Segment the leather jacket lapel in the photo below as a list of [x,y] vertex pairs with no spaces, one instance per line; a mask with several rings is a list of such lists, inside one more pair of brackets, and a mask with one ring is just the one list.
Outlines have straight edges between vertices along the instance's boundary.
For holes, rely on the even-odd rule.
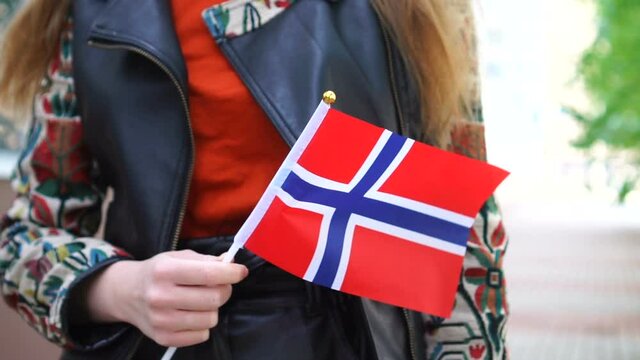
[[93,23],[90,30],[89,40],[96,40],[131,45],[149,53],[162,62],[179,80],[183,89],[187,90],[187,71],[173,23],[170,4],[168,0],[112,0],[104,10]]
[[[335,104],[338,109],[394,131],[399,130],[395,112],[395,104],[388,84],[379,79],[388,79],[387,57],[376,17],[367,1],[345,2],[333,5],[331,1],[301,1],[293,4],[292,8],[272,21],[264,28],[231,40],[224,40],[219,43],[225,53],[285,140],[291,145],[296,140],[325,90],[334,89],[343,100]],[[171,9],[168,0],[136,0],[134,5],[128,0],[112,0],[93,23],[90,30],[90,40],[130,45],[151,54],[176,75],[183,89],[187,89],[187,72],[171,17]],[[367,35],[379,40],[364,44],[359,40],[361,35],[353,31],[355,22],[361,30],[379,32]],[[282,44],[291,44],[287,49],[277,49]],[[283,36],[290,38],[285,42],[281,41]]]
[[[218,42],[226,55],[285,140],[291,145],[295,142],[326,90],[334,90],[338,95],[337,109],[393,131],[398,131],[394,100],[390,86],[386,50],[378,21],[368,1],[346,1],[334,4],[327,1],[297,1],[288,9],[258,30],[230,39]],[[364,33],[368,41],[361,41]]]

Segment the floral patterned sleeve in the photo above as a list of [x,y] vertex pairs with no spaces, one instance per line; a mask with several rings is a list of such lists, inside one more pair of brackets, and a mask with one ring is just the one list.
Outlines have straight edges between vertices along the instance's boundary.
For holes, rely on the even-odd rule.
[[117,335],[117,331],[106,331],[106,337],[95,336],[89,340],[84,335],[82,341],[70,335],[67,316],[72,309],[66,309],[68,296],[78,282],[111,262],[128,257],[125,252],[100,239],[93,238],[99,225],[103,191],[95,185],[91,159],[83,142],[82,125],[77,112],[72,74],[71,51],[72,24],[70,19],[62,35],[58,53],[51,62],[43,83],[44,89],[35,99],[33,121],[26,144],[12,178],[12,187],[17,193],[17,197],[4,217],[0,229],[0,275],[4,300],[14,309],[35,329],[51,341],[67,348],[88,349],[101,345]]
[[[506,296],[506,283],[502,265],[508,242],[500,211],[493,196],[482,208],[472,227],[453,313],[449,320],[426,315],[424,317],[426,328],[425,338],[428,346],[428,360],[436,360],[454,358],[493,360],[508,359],[508,353],[505,340],[507,319],[509,311]],[[486,147],[480,95],[477,54],[472,9],[472,0],[447,0],[456,10],[462,43],[470,57],[468,76],[470,96],[473,101],[473,118],[460,120],[452,129],[449,150],[470,157],[486,161]]]

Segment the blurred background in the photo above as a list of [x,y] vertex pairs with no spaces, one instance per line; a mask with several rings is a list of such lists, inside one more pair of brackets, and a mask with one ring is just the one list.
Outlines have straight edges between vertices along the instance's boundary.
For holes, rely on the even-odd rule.
[[633,188],[638,175],[640,145],[640,2],[613,0],[481,0],[475,4],[478,25],[489,160],[511,171],[513,175],[499,188],[498,198],[502,205],[510,246],[504,263],[511,316],[507,333],[512,359],[640,359],[640,193]]
[[[640,360],[640,192],[638,188],[640,139],[640,0],[473,0],[478,31],[489,161],[513,172],[498,193],[511,243],[505,261],[511,317],[507,331],[511,359],[597,359]],[[38,337],[5,306],[0,303],[0,349],[6,359],[56,359],[59,352]],[[0,116],[0,207],[6,210],[12,198],[7,179],[15,160],[21,137],[20,127]],[[0,30],[15,9],[16,0],[0,0]]]

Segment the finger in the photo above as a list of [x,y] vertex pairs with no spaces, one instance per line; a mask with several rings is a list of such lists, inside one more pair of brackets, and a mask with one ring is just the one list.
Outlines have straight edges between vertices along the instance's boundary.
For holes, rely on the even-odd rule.
[[[225,257],[227,256],[228,252],[225,252],[218,256],[218,257],[220,261],[224,261]],[[227,261],[231,263],[235,262],[235,257],[230,260],[232,261]]]
[[205,254],[201,254],[192,250],[188,249],[186,250],[173,251],[165,253],[165,254],[173,258],[182,259],[196,260],[203,261],[221,261],[223,257],[219,256]]
[[172,292],[168,297],[166,307],[174,309],[190,311],[209,311],[218,309],[228,301],[231,295],[232,291],[231,285],[217,285],[213,287],[187,286],[177,286],[173,288]]
[[171,280],[176,284],[181,285],[216,286],[216,285],[235,284],[244,279],[248,274],[248,269],[243,265],[228,263],[205,261],[187,260],[183,259],[175,262],[173,270],[169,275]]
[[190,331],[170,332],[163,332],[159,333],[152,338],[160,345],[166,347],[184,347],[201,343],[209,339],[209,330]]
[[188,311],[174,310],[156,314],[151,319],[152,327],[161,331],[169,331],[173,332],[186,331],[196,331],[208,329],[215,327],[218,322],[218,311]]

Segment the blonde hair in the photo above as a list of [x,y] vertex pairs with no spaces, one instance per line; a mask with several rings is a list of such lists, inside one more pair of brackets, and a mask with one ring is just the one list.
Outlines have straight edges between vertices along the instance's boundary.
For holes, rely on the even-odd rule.
[[372,4],[380,16],[384,25],[391,35],[416,83],[422,111],[421,117],[425,139],[442,147],[448,140],[449,132],[454,121],[467,115],[471,110],[467,80],[469,65],[469,59],[464,52],[455,25],[451,6],[444,0],[372,0]]
[[28,112],[33,102],[33,98],[38,90],[49,63],[56,53],[62,29],[69,10],[69,0],[30,0],[25,3],[7,29],[0,51],[0,110],[13,115],[23,115]]
[[[464,77],[468,66],[455,38],[458,34],[451,19],[451,7],[442,0],[371,0],[373,6],[401,52],[408,68],[415,80],[422,111],[422,122],[426,139],[440,146],[446,141],[452,122],[469,109]],[[69,0],[30,0],[13,21],[7,32],[0,54],[0,109],[24,112],[28,110],[49,62],[55,53],[63,23],[68,11]]]

